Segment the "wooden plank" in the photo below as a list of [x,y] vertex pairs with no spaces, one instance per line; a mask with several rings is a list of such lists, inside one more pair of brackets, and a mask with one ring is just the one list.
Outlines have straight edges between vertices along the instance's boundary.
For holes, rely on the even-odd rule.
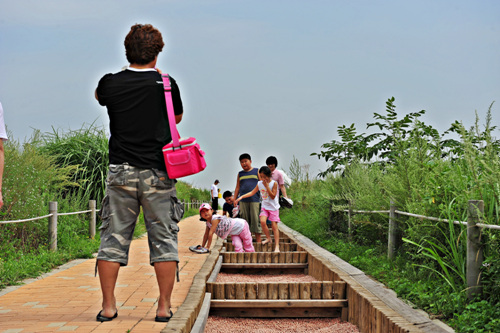
[[300,282],[299,285],[299,295],[301,300],[307,300],[311,298],[311,282]]
[[235,285],[235,299],[245,299],[246,297],[246,283],[244,282],[237,282]]
[[300,299],[300,291],[299,286],[300,286],[298,282],[292,282],[290,283],[289,284],[289,298],[292,299]]
[[271,253],[267,252],[265,254],[265,261],[263,262],[268,263],[272,263],[272,260]]
[[220,271],[222,264],[223,260],[223,256],[219,256],[218,260],[213,269],[210,276],[207,281],[208,282],[215,282]]
[[253,263],[258,263],[258,254],[255,252],[251,253],[250,254],[250,261],[248,262]]
[[289,284],[287,283],[279,283],[278,286],[278,298],[281,300],[288,300],[289,298]]
[[321,299],[322,297],[322,287],[323,283],[318,281],[313,281],[315,282],[311,282],[311,298],[314,299]]
[[286,263],[282,264],[278,263],[228,263],[222,263],[221,269],[246,269],[250,268],[265,269],[273,268],[274,269],[300,269],[307,268],[307,264],[295,263],[286,264]]
[[231,252],[230,255],[230,261],[228,262],[232,263],[236,263],[238,262],[237,259],[237,253],[235,252]]
[[253,282],[249,282],[251,283],[247,283],[246,288],[246,299],[257,299],[257,283]]
[[342,281],[335,281],[333,287],[334,291],[333,289],[334,298],[339,299],[347,298],[346,297],[346,283]]
[[322,299],[333,299],[333,281],[324,281],[322,287]]
[[288,308],[249,308],[244,307],[240,308],[210,308],[210,315],[222,317],[241,318],[319,318],[339,318],[341,315],[342,308]]
[[212,298],[219,299],[225,299],[225,283],[217,282],[213,283],[212,284],[214,292],[212,295]]
[[211,307],[218,308],[229,308],[233,307],[238,308],[238,307],[253,308],[303,308],[328,307],[332,308],[337,307],[347,307],[348,303],[347,299],[339,300],[275,300],[271,299],[245,300],[211,300]]
[[229,299],[235,299],[236,290],[235,285],[235,283],[226,283],[225,286],[225,299],[231,300]]
[[278,298],[279,293],[278,288],[278,283],[270,282],[267,287],[268,289],[268,299],[273,300],[279,299]]
[[228,263],[232,262],[230,260],[230,252],[224,252],[226,253],[222,253],[223,259],[223,263]]
[[241,252],[243,253],[236,253],[237,261],[235,262],[240,263],[244,263],[244,261],[245,253]]
[[268,299],[268,287],[267,283],[258,283],[257,286],[257,298],[260,299]]

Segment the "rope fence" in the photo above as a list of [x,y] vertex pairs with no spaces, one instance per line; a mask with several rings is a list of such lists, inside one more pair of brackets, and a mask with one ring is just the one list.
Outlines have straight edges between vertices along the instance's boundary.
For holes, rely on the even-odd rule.
[[[96,217],[98,209],[96,207],[96,200],[89,200],[89,209],[81,211],[60,213],[57,209],[57,201],[49,202],[49,214],[37,217],[16,220],[4,221],[0,221],[0,224],[6,224],[21,223],[40,220],[49,218],[48,219],[49,250],[57,251],[57,220],[58,216],[65,216],[81,214],[89,214],[89,238],[94,239],[96,234]],[[190,202],[181,202],[185,211],[191,208],[199,208],[204,201],[192,201]]]
[[402,237],[398,220],[400,216],[405,216],[439,222],[450,223],[457,225],[465,225],[467,228],[467,250],[466,273],[468,288],[468,296],[471,300],[475,295],[482,293],[481,280],[481,267],[483,263],[483,245],[481,241],[481,229],[485,229],[500,230],[500,225],[494,225],[481,223],[484,215],[484,202],[481,200],[469,200],[467,209],[468,217],[468,221],[456,221],[425,216],[397,210],[393,202],[391,202],[390,210],[369,211],[352,209],[352,203],[348,202],[349,209],[343,211],[348,213],[348,232],[350,237],[352,233],[352,218],[353,214],[368,214],[372,213],[385,214],[389,213],[388,248],[388,258],[393,259],[397,248],[397,244],[401,243]]

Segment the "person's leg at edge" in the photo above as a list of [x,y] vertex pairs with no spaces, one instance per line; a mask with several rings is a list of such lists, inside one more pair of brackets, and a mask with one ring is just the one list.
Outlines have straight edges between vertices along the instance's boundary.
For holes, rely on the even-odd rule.
[[253,246],[252,237],[251,233],[247,224],[245,224],[245,226],[242,232],[239,236],[241,239],[243,243],[244,251],[247,252],[255,252],[255,250]]
[[[267,215],[261,215],[260,218],[261,227],[264,232],[264,233],[266,236],[266,240],[262,242],[263,245],[268,243],[271,242],[271,238],[270,234],[269,229],[267,226]],[[274,229],[273,230],[274,232]]]
[[114,291],[117,279],[120,266],[120,263],[116,262],[106,261],[102,260],[98,260],[98,263],[97,263],[102,294],[103,298],[101,315],[105,317],[111,318],[115,315],[117,311],[116,304],[116,300],[114,295]]
[[262,242],[261,236],[262,232],[260,224],[260,215],[259,217],[260,209],[260,203],[256,202],[252,202],[250,203],[249,204],[249,213],[251,217],[252,224],[254,224],[256,229],[260,231],[256,232],[255,231],[256,241],[257,242]]
[[240,252],[240,253],[244,252],[243,249],[242,240],[239,235],[232,235],[232,243],[234,247],[234,251],[236,252]]
[[175,277],[177,262],[173,261],[168,262],[158,262],[154,263],[154,267],[156,275],[160,293],[158,302],[157,317],[170,317],[171,303],[171,297],[175,281]]
[[272,228],[274,236],[275,244],[275,251],[273,252],[280,252],[279,245],[279,231],[278,226],[276,221],[272,221]]

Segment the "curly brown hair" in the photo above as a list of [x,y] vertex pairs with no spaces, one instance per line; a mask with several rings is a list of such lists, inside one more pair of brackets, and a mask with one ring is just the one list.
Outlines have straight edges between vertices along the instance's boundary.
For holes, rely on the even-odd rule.
[[155,28],[150,24],[136,24],[132,26],[130,31],[127,35],[124,42],[127,60],[132,64],[136,64],[145,65],[153,61],[158,54],[162,51],[164,44],[160,31]]

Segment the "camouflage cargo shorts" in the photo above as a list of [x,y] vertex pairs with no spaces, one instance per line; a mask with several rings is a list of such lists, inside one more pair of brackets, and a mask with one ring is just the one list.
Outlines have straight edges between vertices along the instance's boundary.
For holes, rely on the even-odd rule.
[[155,169],[146,169],[138,168],[124,164],[117,165],[111,164],[108,172],[106,194],[99,214],[102,220],[101,233],[101,242],[97,260],[119,262],[122,266],[126,266],[128,262],[128,254],[138,216],[142,207],[148,238],[150,253],[150,263],[152,266],[155,262],[172,261],[179,262],[177,242],[177,236],[179,229],[177,224],[183,216],[183,209],[176,196],[175,180],[169,179],[166,172]]

